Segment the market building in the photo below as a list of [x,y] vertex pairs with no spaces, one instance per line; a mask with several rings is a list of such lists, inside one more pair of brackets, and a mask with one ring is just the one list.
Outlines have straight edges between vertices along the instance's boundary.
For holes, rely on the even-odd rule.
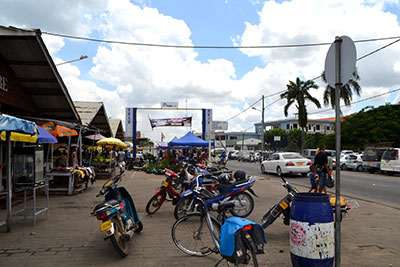
[[108,137],[114,137],[112,131],[109,119],[103,102],[96,102],[78,101],[74,101],[75,106],[81,119],[82,124],[94,129],[98,130],[103,136]]
[[109,120],[112,132],[112,137],[120,139],[124,141],[125,139],[125,133],[123,128],[122,121],[119,119],[111,119]]

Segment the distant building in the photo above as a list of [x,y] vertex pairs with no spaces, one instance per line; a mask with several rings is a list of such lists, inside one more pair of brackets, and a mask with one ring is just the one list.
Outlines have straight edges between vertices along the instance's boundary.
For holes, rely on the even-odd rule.
[[[326,134],[330,134],[334,133],[334,129],[335,117],[330,118],[316,119],[308,119],[308,123],[305,130],[311,134],[317,133]],[[264,123],[265,127],[269,127],[273,129],[278,128],[282,129],[287,131],[295,129],[300,129],[300,126],[298,124],[298,118],[290,119],[272,121],[268,121]],[[262,132],[262,123],[255,123],[255,132],[261,134]]]
[[215,147],[224,147],[228,150],[255,150],[260,149],[261,145],[261,134],[256,133],[252,132],[216,132],[215,137]]

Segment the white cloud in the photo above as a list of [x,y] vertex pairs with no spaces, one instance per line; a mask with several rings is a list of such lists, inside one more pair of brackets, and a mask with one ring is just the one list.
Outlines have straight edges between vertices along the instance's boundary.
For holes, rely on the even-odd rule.
[[[265,67],[255,67],[238,80],[235,74],[235,64],[223,57],[200,63],[197,52],[192,49],[178,49],[136,46],[99,44],[89,74],[82,75],[91,80],[82,80],[79,68],[69,64],[64,65],[59,70],[74,100],[103,101],[110,117],[124,119],[124,107],[158,107],[161,101],[179,101],[180,108],[186,106],[213,108],[215,120],[226,120],[258,100],[263,95],[268,96],[284,90],[288,81],[296,78],[311,79],[320,75],[323,70],[325,58],[329,46],[321,46],[302,48],[268,49],[240,49],[246,56],[259,58],[265,63]],[[186,22],[160,13],[157,9],[148,7],[152,1],[144,0],[135,0],[141,7],[127,0],[96,0],[75,2],[65,0],[57,1],[46,0],[30,1],[15,0],[12,4],[5,5],[0,16],[0,24],[28,27],[36,27],[48,31],[87,36],[98,36],[104,39],[133,42],[183,45],[192,45],[191,30]],[[399,4],[394,0],[387,1],[357,0],[347,1],[294,0],[287,2],[266,1],[258,14],[258,24],[245,23],[245,29],[242,34],[231,37],[233,45],[271,45],[331,42],[335,36],[347,35],[354,40],[391,36],[397,36],[400,29],[397,17],[383,9],[389,4]],[[363,89],[362,98],[388,91],[388,88],[400,87],[400,45],[396,44],[357,63]],[[154,118],[185,116],[185,111],[169,112],[142,112],[138,113],[138,128],[152,138],[159,139],[161,130],[171,138],[188,130],[183,128],[166,128],[151,130],[147,114]],[[229,122],[231,130],[242,130],[261,120],[261,112],[249,110]],[[43,35],[51,55],[69,49],[63,39]],[[265,120],[283,119],[284,99],[266,108]],[[388,41],[355,44],[359,57],[390,42]],[[193,129],[201,131],[201,111],[188,111],[189,115],[193,114]],[[325,85],[316,79],[321,88],[312,92],[321,102]],[[279,95],[267,97],[265,106],[279,99]],[[312,115],[312,117],[329,117],[334,113],[329,112]],[[309,114],[317,110],[311,103],[307,105]],[[377,103],[384,103],[388,96],[373,100]],[[343,109],[344,112],[355,112],[355,107]],[[288,111],[291,116],[297,110],[293,107]],[[258,4],[259,0],[249,0],[254,4]],[[62,61],[55,57],[56,62]]]

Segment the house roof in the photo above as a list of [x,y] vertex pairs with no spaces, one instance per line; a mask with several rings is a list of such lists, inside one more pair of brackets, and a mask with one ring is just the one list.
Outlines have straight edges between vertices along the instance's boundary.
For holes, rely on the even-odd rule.
[[[21,116],[34,116],[40,118],[45,118],[75,123],[82,123],[66,87],[41,37],[41,33],[39,29],[21,29],[13,27],[8,27],[0,26],[0,61],[3,61],[7,66],[7,72],[11,75],[12,81],[18,88],[20,92],[20,99],[11,104],[3,100],[1,108],[3,112],[14,115]],[[5,98],[10,97],[14,92],[8,92],[1,96]],[[30,105],[20,105],[24,102]]]
[[112,133],[112,137],[118,138],[122,140],[125,140],[125,136],[123,127],[122,122],[120,119],[110,119],[109,122],[111,127]]
[[103,102],[94,102],[78,101],[74,101],[75,106],[78,113],[81,118],[83,125],[87,125],[91,127],[96,128],[100,130],[104,136],[108,137],[112,137],[112,131],[105,107]]

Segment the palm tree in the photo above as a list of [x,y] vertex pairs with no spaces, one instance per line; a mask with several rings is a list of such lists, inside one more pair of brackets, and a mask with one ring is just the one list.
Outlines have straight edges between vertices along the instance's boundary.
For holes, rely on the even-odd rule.
[[322,107],[317,99],[310,95],[309,90],[310,88],[318,89],[318,85],[315,84],[314,81],[309,80],[305,81],[301,81],[297,76],[296,82],[290,81],[287,85],[287,91],[281,94],[280,96],[282,99],[285,98],[287,99],[287,103],[284,108],[284,113],[287,118],[288,114],[288,110],[291,105],[295,102],[297,103],[295,105],[298,110],[298,122],[300,127],[302,131],[302,136],[301,149],[303,149],[305,141],[305,137],[304,128],[306,128],[308,122],[306,104],[305,106],[305,101],[308,100],[312,102],[319,108]]
[[[352,101],[353,91],[358,96],[360,96],[361,90],[361,88],[357,81],[359,81],[360,77],[358,73],[357,68],[355,68],[352,79],[350,79],[348,83],[340,88],[340,97],[344,102],[346,106],[350,106]],[[335,89],[336,88],[332,87],[328,84],[325,89],[323,97],[324,105],[327,106],[331,103],[332,108],[335,108]],[[323,72],[321,77],[324,82],[327,83],[325,75],[325,72]]]

